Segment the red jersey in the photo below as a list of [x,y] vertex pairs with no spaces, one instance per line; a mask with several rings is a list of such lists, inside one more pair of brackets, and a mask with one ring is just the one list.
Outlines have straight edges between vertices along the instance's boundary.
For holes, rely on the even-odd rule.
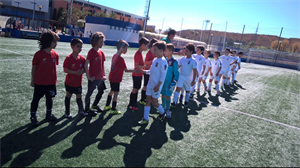
[[86,60],[87,60],[91,61],[89,62],[90,66],[89,65],[89,70],[88,72],[90,77],[95,77],[95,80],[99,79],[103,79],[103,76],[105,76],[104,63],[105,59],[106,61],[104,53],[100,49],[97,51],[94,50],[96,49],[91,48],[88,53]]
[[[154,52],[152,52],[149,50],[146,55],[145,62],[149,61],[153,61],[155,57]],[[145,68],[145,70],[149,70],[151,66],[153,64],[151,63],[149,67],[149,68]]]
[[[77,58],[73,58],[72,53],[65,58],[63,65],[63,67],[73,71],[82,70],[84,69],[85,59],[84,57],[80,55],[79,54]],[[68,86],[74,87],[78,87],[82,86],[82,75],[79,76],[75,74],[69,74],[69,73],[66,75],[65,82]]]
[[115,83],[120,83],[122,80],[123,75],[125,67],[126,68],[127,68],[126,64],[124,60],[121,56],[115,54],[112,59],[111,70],[109,74],[109,81]]
[[[139,66],[140,65],[143,66],[144,64],[143,57],[142,53],[138,50],[137,50],[134,57],[134,66],[137,62]],[[143,76],[143,73],[132,73],[133,76]],[[138,69],[136,66],[134,69]]]
[[52,49],[50,53],[45,52],[42,48],[41,50],[37,51],[34,56],[32,61],[32,65],[37,67],[36,68],[34,82],[35,84],[40,85],[55,85],[57,82],[57,76],[56,69],[56,65],[58,65],[59,58],[57,53],[53,50]]

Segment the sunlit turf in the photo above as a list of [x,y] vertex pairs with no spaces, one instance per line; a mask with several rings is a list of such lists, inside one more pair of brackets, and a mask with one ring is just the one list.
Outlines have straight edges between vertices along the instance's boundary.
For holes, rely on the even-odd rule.
[[[113,116],[107,112],[99,114],[95,117],[82,117],[77,115],[77,106],[74,95],[71,100],[71,112],[74,119],[66,119],[62,117],[65,109],[64,104],[65,91],[64,84],[65,74],[62,65],[66,56],[71,53],[70,43],[59,43],[55,50],[59,55],[59,65],[57,69],[57,95],[54,100],[53,113],[60,119],[58,123],[49,123],[44,120],[45,114],[45,97],[40,100],[37,116],[42,125],[33,129],[30,124],[30,105],[33,94],[33,89],[30,85],[31,62],[34,54],[38,49],[37,41],[20,39],[0,38],[0,84],[1,126],[0,130],[1,144],[1,166],[40,166],[63,167],[67,166],[78,167],[134,166],[161,167],[206,166],[277,166],[300,167],[300,161],[300,103],[300,75],[299,71],[260,65],[243,63],[237,77],[238,83],[229,89],[222,91],[220,97],[215,96],[216,90],[212,90],[211,94],[204,93],[202,84],[200,94],[194,93],[194,100],[190,100],[190,108],[185,108],[179,104],[176,109],[172,109],[172,119],[166,119],[162,122],[156,119],[158,115],[155,108],[151,107],[150,121],[147,126],[140,126],[136,123],[143,117],[143,106],[139,105],[140,111],[134,111],[126,110],[132,88],[132,80],[131,73],[124,73],[117,105],[122,114]],[[105,70],[108,77],[112,57],[116,50],[114,46],[104,46],[102,49],[106,55]],[[133,68],[133,57],[137,48],[130,48],[124,56],[128,69]],[[109,81],[105,81],[107,88],[99,104],[103,109],[109,89]],[[81,54],[85,57],[91,46],[85,43]],[[83,101],[87,90],[87,81],[84,75],[83,86]],[[92,102],[95,97],[95,93],[91,97]]]

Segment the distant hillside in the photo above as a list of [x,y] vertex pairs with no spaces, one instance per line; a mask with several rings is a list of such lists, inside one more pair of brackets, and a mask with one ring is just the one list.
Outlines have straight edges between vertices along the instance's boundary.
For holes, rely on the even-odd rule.
[[[278,36],[268,35],[259,35],[258,33],[255,46],[263,46],[267,48],[269,48],[271,45],[272,41],[277,40],[278,40]],[[199,40],[201,32],[201,30],[182,30],[181,35],[181,37],[189,39],[198,40]],[[227,37],[229,39],[230,38],[234,40],[235,42],[239,42],[241,38],[241,34],[240,33],[236,33],[226,32],[226,39]],[[248,44],[249,42],[254,40],[255,36],[255,34],[244,34],[242,40],[243,44]],[[291,49],[292,45],[296,42],[300,42],[300,39],[298,38],[289,38],[289,44],[288,48]],[[205,30],[207,31],[203,31],[202,39],[201,41],[207,42],[207,38],[208,36],[209,30]],[[215,31],[211,31],[211,34],[213,34],[213,36],[224,36],[224,34],[225,32]],[[281,42],[282,41],[287,38],[281,38]],[[197,32],[199,33],[192,33],[192,31]]]

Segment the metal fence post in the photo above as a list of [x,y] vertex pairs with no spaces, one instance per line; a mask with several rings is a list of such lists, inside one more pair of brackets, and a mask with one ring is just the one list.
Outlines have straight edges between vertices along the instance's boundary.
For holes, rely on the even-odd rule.
[[246,62],[249,63],[249,60],[251,49],[250,47],[248,54]]

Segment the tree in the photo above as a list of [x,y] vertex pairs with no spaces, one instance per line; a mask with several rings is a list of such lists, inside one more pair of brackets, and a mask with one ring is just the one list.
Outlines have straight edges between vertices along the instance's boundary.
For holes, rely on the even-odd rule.
[[289,44],[289,42],[286,38],[285,41],[284,39],[281,45],[279,45],[279,50],[282,51],[286,51]]
[[167,35],[168,33],[172,28],[170,27],[164,31],[163,34]]
[[230,38],[228,40],[226,37],[226,47],[232,47],[234,44],[234,40]]
[[292,46],[292,53],[295,53],[300,51],[300,43],[299,42],[295,42]]
[[255,42],[253,41],[249,41],[248,46],[248,48],[253,48],[255,46]]
[[276,48],[278,43],[278,40],[273,40],[275,41],[272,41],[270,48],[276,50],[278,49]]
[[117,15],[115,13],[111,12],[109,12],[108,17],[109,18],[113,19],[117,19]]
[[108,15],[102,12],[96,12],[98,13],[93,14],[93,16],[98,17],[108,17]]

